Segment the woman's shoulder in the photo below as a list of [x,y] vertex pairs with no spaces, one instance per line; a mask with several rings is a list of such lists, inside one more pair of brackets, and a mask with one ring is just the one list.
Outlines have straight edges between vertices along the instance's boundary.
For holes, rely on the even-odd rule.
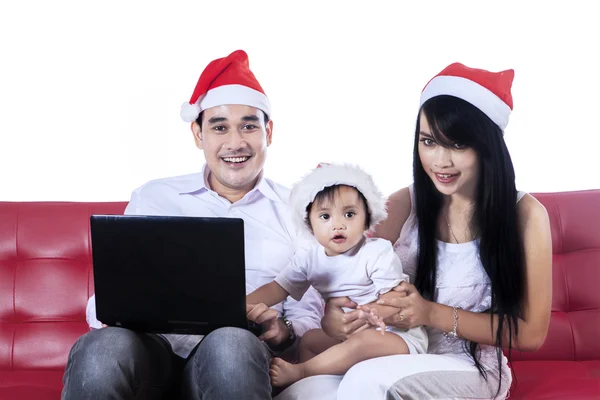
[[391,194],[387,200],[387,209],[388,215],[387,219],[381,222],[375,229],[374,236],[388,240],[392,243],[396,242],[400,234],[402,227],[410,215],[412,205],[410,187],[405,187]]
[[547,210],[542,203],[533,196],[525,193],[517,204],[517,215],[520,227],[523,231],[528,227],[534,226],[545,227],[549,227],[549,218]]

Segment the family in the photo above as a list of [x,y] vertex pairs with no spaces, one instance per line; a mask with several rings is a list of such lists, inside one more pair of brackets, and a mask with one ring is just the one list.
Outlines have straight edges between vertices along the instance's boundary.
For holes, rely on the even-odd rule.
[[506,399],[513,380],[510,364],[511,351],[534,351],[543,344],[549,326],[551,306],[551,240],[548,213],[538,201],[515,187],[515,171],[503,136],[513,107],[512,94],[513,70],[494,72],[452,63],[423,85],[414,135],[413,183],[385,198],[372,177],[359,166],[340,163],[319,164],[290,190],[263,176],[263,168],[274,130],[269,100],[249,66],[248,54],[239,50],[209,63],[202,73],[189,101],[183,104],[180,117],[190,124],[196,146],[202,150],[206,161],[200,173],[150,181],[133,191],[125,214],[243,218],[245,228],[247,317],[262,327],[260,336],[239,328],[221,328],[205,336],[140,333],[117,327],[106,327],[95,317],[94,296],[88,300],[87,317],[91,330],[73,344],[64,375],[62,399],[309,399]]

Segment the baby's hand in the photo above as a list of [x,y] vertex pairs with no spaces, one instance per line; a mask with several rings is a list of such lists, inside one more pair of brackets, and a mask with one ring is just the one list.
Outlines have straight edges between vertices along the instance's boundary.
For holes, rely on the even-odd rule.
[[370,312],[366,313],[367,317],[367,322],[372,326],[380,328],[382,335],[384,335],[385,334],[386,326],[382,318],[379,317],[377,313],[376,309],[371,309]]

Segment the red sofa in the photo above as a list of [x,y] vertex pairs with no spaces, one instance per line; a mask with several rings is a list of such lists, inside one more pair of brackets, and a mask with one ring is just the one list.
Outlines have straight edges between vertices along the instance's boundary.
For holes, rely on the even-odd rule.
[[[122,214],[127,203],[98,203],[0,202],[0,400],[40,400],[59,399],[62,386],[61,380],[69,349],[77,338],[89,330],[85,321],[85,305],[93,290],[89,226],[89,216],[93,214]],[[553,242],[553,311],[550,329],[544,346],[536,353],[514,354],[513,368],[516,374],[517,386],[512,390],[511,399],[600,399],[600,190],[590,191],[536,194],[550,214]]]

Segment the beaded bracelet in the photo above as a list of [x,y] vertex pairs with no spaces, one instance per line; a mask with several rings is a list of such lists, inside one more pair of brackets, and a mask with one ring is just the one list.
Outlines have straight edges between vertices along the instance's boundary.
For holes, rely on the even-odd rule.
[[458,310],[462,308],[454,305],[453,310],[453,330],[450,332],[445,332],[443,333],[447,340],[450,341],[459,337],[458,334]]

